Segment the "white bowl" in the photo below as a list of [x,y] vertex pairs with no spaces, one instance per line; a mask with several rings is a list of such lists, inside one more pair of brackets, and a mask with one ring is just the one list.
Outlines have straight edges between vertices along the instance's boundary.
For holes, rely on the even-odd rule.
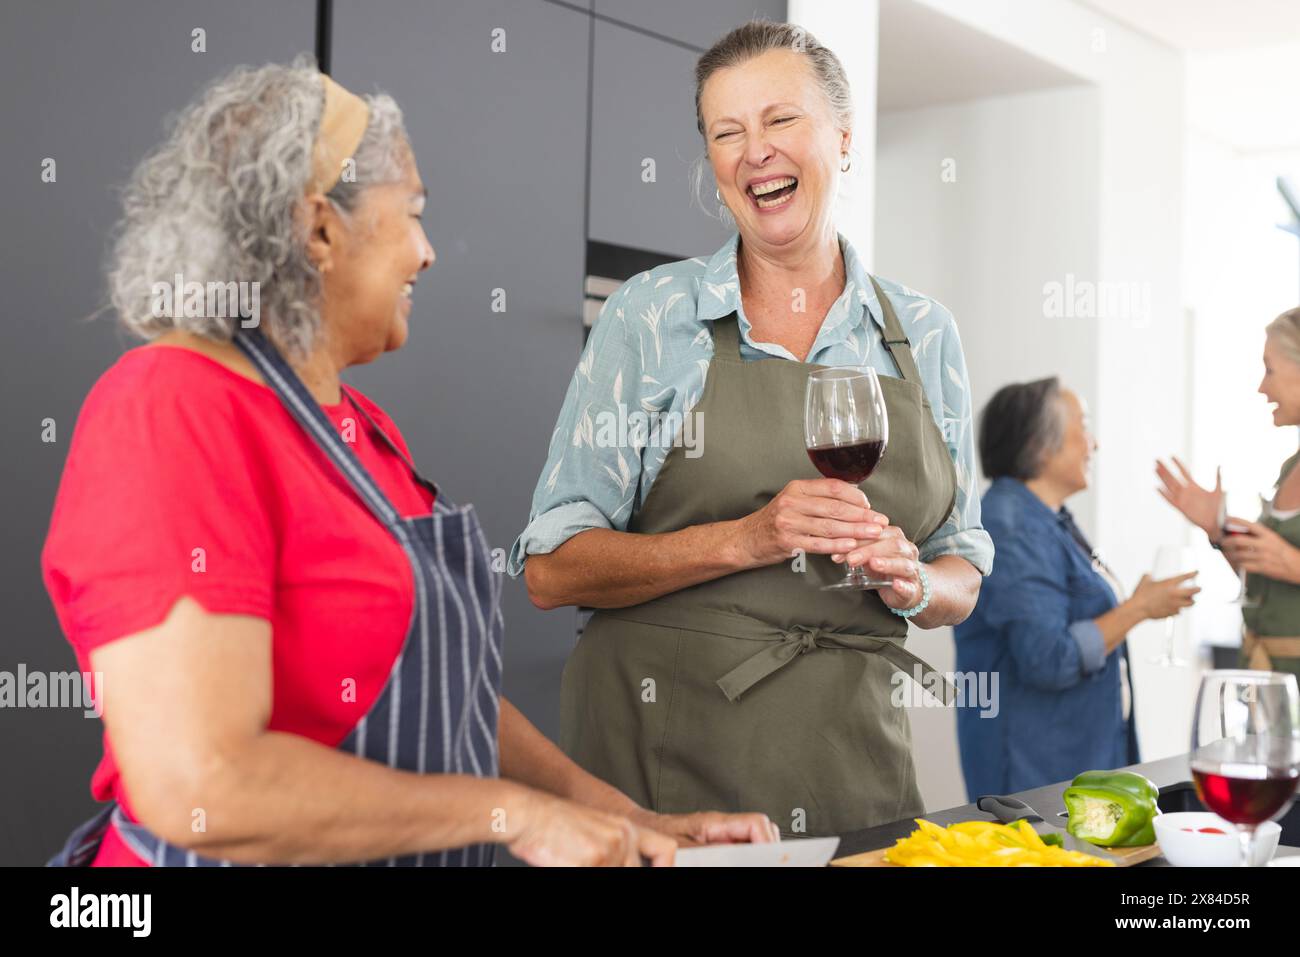
[[[1153,819],[1158,844],[1166,860],[1173,866],[1228,867],[1237,866],[1240,856],[1240,845],[1235,826],[1211,812],[1174,812],[1161,814]],[[1264,866],[1270,861],[1279,844],[1281,828],[1275,821],[1267,821],[1257,826],[1252,847],[1251,866]],[[1218,827],[1224,834],[1209,834],[1198,831],[1203,827]],[[1189,832],[1182,828],[1193,828]]]

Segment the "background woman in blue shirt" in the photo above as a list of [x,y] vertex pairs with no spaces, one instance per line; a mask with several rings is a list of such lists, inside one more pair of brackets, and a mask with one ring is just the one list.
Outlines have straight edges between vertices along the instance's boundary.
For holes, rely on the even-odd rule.
[[998,708],[958,707],[958,736],[967,791],[972,800],[983,794],[1012,792],[1068,780],[1084,770],[1121,767],[1140,761],[1131,707],[1125,707],[1126,633],[1142,621],[1167,617],[1190,605],[1198,588],[1181,586],[1193,574],[1157,581],[1144,576],[1131,597],[1119,602],[1121,589],[1098,559],[1063,502],[1088,486],[1088,464],[1096,447],[1081,400],[1054,377],[999,389],[980,417],[979,448],[983,470],[993,483],[982,499],[983,525],[994,541],[997,558],[971,617],[955,627],[958,672],[998,672]]

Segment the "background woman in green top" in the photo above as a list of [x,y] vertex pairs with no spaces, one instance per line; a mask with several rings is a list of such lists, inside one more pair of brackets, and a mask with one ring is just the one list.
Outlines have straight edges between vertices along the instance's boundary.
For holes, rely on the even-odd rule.
[[[1245,627],[1241,666],[1300,674],[1300,469],[1294,468],[1300,459],[1300,451],[1283,463],[1272,501],[1265,508],[1258,523],[1233,519],[1249,530],[1245,534],[1224,536],[1218,522],[1223,492],[1218,476],[1213,491],[1197,485],[1183,464],[1175,458],[1179,476],[1157,461],[1157,472],[1163,484],[1161,494],[1193,523],[1203,529],[1235,570],[1247,572],[1247,595],[1258,604],[1242,609]],[[1258,389],[1273,405],[1273,425],[1291,427],[1300,426],[1300,306],[1278,316],[1266,329],[1266,342],[1263,355],[1265,372]]]

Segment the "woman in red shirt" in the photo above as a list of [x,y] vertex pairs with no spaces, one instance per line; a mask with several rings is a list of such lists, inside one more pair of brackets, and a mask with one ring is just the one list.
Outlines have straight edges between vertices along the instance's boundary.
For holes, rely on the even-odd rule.
[[104,751],[91,791],[108,805],[72,835],[52,863],[97,865],[267,863],[487,864],[499,842],[530,864],[670,862],[677,842],[774,839],[776,831],[762,814],[656,816],[576,767],[501,696],[501,575],[492,570],[473,506],[457,506],[416,471],[400,432],[376,404],[338,379],[341,370],[404,345],[415,280],[435,259],[419,220],[426,196],[396,105],[387,95],[356,98],[300,59],[292,65],[238,70],[214,83],[180,117],[167,141],[140,165],[130,185],[110,283],[119,316],[149,344],[126,353],[93,387],[79,416],[43,555],[43,572],[57,615],[84,671],[102,677]]

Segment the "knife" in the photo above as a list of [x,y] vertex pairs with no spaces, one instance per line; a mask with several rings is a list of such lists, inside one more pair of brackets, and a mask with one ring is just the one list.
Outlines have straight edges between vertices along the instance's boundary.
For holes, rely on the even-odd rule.
[[675,867],[825,867],[832,858],[840,841],[839,837],[792,839],[769,843],[740,843],[681,848],[675,853]]
[[981,810],[994,815],[1001,823],[1010,824],[1022,819],[1028,823],[1040,837],[1058,835],[1062,841],[1062,847],[1067,850],[1074,850],[1100,857],[1113,862],[1115,857],[1105,849],[1078,838],[1059,826],[1049,823],[1030,806],[1014,797],[991,795],[985,795],[977,799],[976,806]]

